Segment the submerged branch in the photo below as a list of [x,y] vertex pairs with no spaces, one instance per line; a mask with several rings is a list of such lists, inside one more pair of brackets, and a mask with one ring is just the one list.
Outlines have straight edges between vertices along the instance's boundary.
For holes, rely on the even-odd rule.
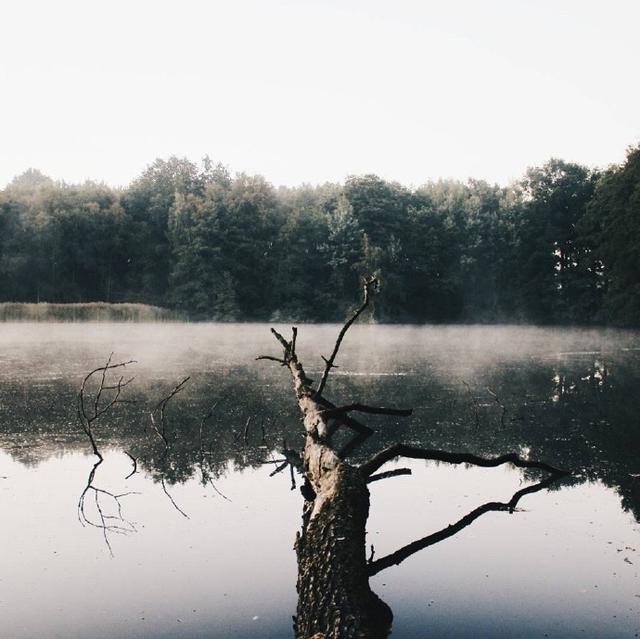
[[[130,364],[137,363],[133,360],[112,364],[113,351],[109,356],[105,365],[94,369],[84,377],[77,397],[77,414],[83,430],[89,439],[93,452],[101,461],[103,458],[98,448],[93,431],[93,425],[98,419],[118,403],[125,403],[120,398],[123,389],[133,381],[134,377],[125,381],[122,375],[116,384],[110,385],[106,383],[108,373],[116,369],[125,367]],[[87,386],[94,376],[100,374],[98,386],[93,400],[89,401],[87,395]],[[114,391],[113,395],[105,403],[101,404],[105,391]]]

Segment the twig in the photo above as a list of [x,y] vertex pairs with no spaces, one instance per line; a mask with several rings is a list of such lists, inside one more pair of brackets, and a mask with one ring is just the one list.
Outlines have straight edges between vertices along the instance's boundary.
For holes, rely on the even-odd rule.
[[286,361],[284,359],[275,357],[273,356],[265,355],[255,357],[256,361],[261,360],[269,360],[277,362],[284,366],[286,365]]
[[157,406],[160,410],[160,418],[162,429],[162,434],[166,444],[167,443],[166,432],[166,413],[165,415],[166,408],[170,400],[177,394],[183,390],[186,384],[190,380],[190,376],[188,376],[179,382],[169,394],[169,395],[162,399]]
[[168,491],[166,487],[164,477],[161,480],[161,485],[164,492],[176,510],[185,518],[190,519],[188,515],[179,507],[173,498]]
[[283,463],[276,467],[276,469],[271,472],[269,476],[270,477],[272,477],[281,472],[289,465],[288,459],[287,461],[286,459]]
[[169,448],[169,442],[164,433],[158,428],[154,415],[151,410],[149,413],[151,424],[155,432],[164,442],[165,448]]
[[292,491],[296,489],[296,484],[294,470],[294,466],[290,464],[289,466],[290,468],[291,488]]
[[131,455],[128,451],[124,451],[126,455],[130,458],[133,464],[133,468],[131,472],[124,479],[128,479],[132,476],[137,472],[137,459]]
[[[130,364],[137,363],[133,360],[112,364],[113,352],[109,356],[106,364],[91,371],[84,377],[78,394],[77,409],[77,414],[83,430],[89,439],[94,454],[101,460],[103,459],[96,442],[93,431],[93,424],[103,415],[118,403],[125,403],[120,398],[123,389],[134,380],[134,376],[125,381],[122,376],[115,385],[106,385],[106,379],[108,372],[118,368],[123,368]],[[100,381],[89,410],[87,404],[87,385],[93,376],[100,373]],[[101,406],[104,391],[115,391],[112,397]]]
[[501,409],[501,414],[500,418],[501,428],[504,429],[505,427],[505,416],[507,411],[506,407],[500,400],[496,393],[489,387],[487,387],[487,390]]

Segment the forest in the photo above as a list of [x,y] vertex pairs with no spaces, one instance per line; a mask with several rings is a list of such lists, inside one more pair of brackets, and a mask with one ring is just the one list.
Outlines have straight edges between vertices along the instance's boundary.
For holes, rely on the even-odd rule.
[[381,322],[524,322],[542,324],[585,324],[638,325],[640,306],[640,147],[633,147],[622,164],[601,171],[556,159],[528,170],[522,179],[506,187],[471,179],[466,182],[442,180],[411,188],[370,175],[348,177],[343,184],[275,188],[260,176],[236,174],[206,158],[199,164],[180,158],[158,159],[125,189],[92,182],[76,185],[54,181],[33,168],[13,179],[0,193],[0,302],[55,303],[103,302],[148,304],[178,311],[193,320],[246,321],[341,321],[354,302],[363,274],[374,274],[383,285],[370,310],[370,319]]

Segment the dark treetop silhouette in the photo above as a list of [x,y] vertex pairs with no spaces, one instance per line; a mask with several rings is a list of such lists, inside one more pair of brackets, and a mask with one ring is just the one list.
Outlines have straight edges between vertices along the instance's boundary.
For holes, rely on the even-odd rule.
[[[281,357],[265,355],[256,358],[275,361],[289,369],[306,434],[305,446],[299,457],[289,455],[292,464],[299,464],[305,479],[302,491],[304,498],[302,530],[298,534],[295,545],[298,561],[298,606],[294,626],[296,639],[323,639],[380,638],[388,636],[392,620],[391,610],[369,587],[369,577],[391,565],[399,563],[414,552],[456,533],[485,512],[492,510],[513,511],[521,496],[548,486],[564,473],[545,463],[527,460],[515,454],[486,458],[467,453],[454,453],[399,444],[384,449],[359,465],[353,465],[345,460],[347,455],[375,432],[350,414],[356,412],[384,415],[411,415],[411,410],[384,408],[354,403],[338,407],[324,397],[327,382],[346,332],[366,308],[378,286],[378,280],[373,276],[364,281],[363,301],[340,331],[331,356],[324,358],[325,366],[319,385],[314,388],[296,354],[297,329],[293,326],[291,340],[287,340],[275,330],[270,329],[284,350]],[[551,473],[548,479],[516,493],[508,503],[491,502],[476,509],[449,528],[419,540],[386,557],[367,563],[365,547],[365,530],[369,508],[368,482],[409,472],[405,469],[376,474],[385,462],[402,457],[493,467],[508,463],[524,468],[538,469]],[[347,427],[355,434],[348,444],[337,451],[332,439],[339,427]]]
[[[265,321],[273,317],[325,322],[341,319],[352,305],[359,274],[378,272],[387,284],[371,310],[379,322],[463,322],[606,323],[638,326],[640,314],[640,218],[637,214],[640,191],[640,147],[630,149],[625,163],[603,173],[556,159],[528,170],[521,180],[505,188],[474,179],[464,183],[445,179],[410,189],[373,175],[353,176],[341,183],[276,189],[260,176],[232,175],[222,166],[205,161],[201,166],[177,157],[155,161],[128,188],[116,189],[97,183],[74,185],[57,182],[31,169],[0,190],[0,318],[93,319],[106,316],[115,319],[172,317],[158,308],[83,303],[92,302],[141,303],[167,307],[197,319]],[[77,306],[25,306],[15,303],[82,303]]]

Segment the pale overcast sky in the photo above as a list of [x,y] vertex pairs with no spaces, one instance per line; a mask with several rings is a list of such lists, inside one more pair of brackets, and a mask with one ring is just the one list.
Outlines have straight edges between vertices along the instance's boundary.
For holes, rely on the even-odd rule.
[[505,183],[520,177],[526,168],[554,156],[599,167],[623,160],[626,147],[640,142],[640,4],[637,0],[324,0],[142,1],[5,0],[0,6],[0,187],[29,166],[70,182],[92,179],[125,185],[156,158],[174,154],[196,160],[207,154],[236,171],[259,173],[277,185],[342,180],[346,175],[369,173],[415,185],[440,177],[479,178]]

